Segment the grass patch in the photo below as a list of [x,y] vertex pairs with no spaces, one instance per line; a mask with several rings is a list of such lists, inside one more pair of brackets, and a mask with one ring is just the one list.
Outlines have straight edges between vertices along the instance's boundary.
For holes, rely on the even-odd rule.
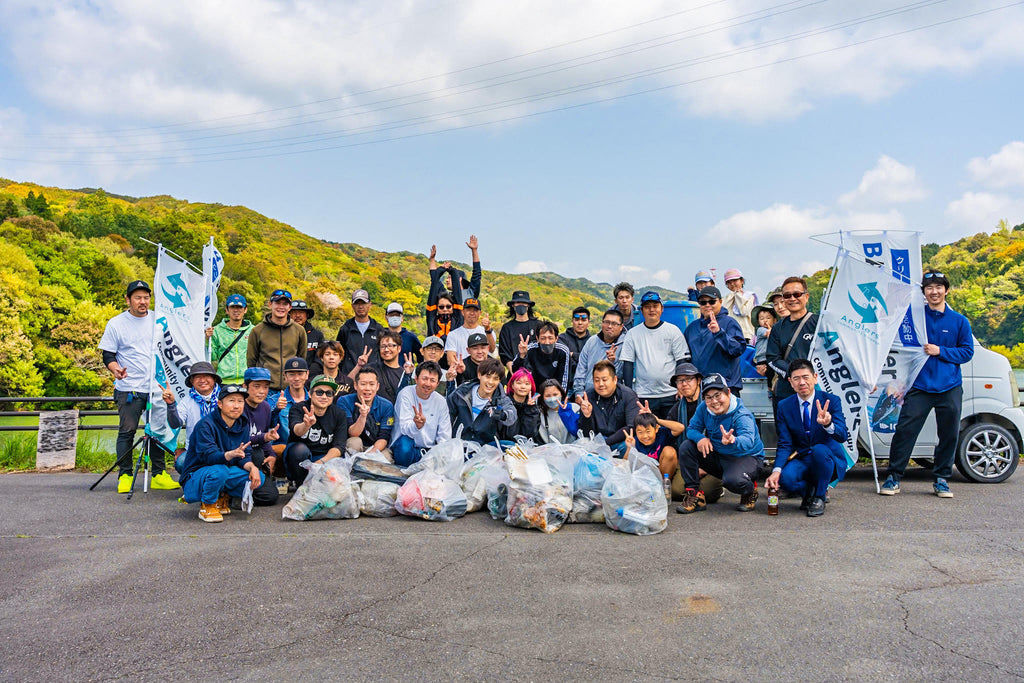
[[[37,434],[33,433],[13,433],[0,440],[0,471],[22,471],[35,469]],[[114,461],[113,449],[108,446],[109,438],[105,439],[95,434],[79,433],[76,448],[76,469],[89,472],[104,472]]]

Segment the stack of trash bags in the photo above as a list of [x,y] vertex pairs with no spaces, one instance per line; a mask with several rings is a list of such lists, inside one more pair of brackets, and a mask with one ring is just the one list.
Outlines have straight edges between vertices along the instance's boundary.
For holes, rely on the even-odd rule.
[[485,508],[492,517],[509,525],[553,533],[567,523],[603,523],[617,531],[640,535],[656,534],[666,528],[668,507],[655,461],[632,450],[626,460],[614,459],[611,450],[600,436],[583,437],[571,444],[552,443],[538,446],[525,439],[503,452],[498,445],[480,445],[462,440],[458,435],[428,450],[420,461],[404,469],[389,463],[383,455],[373,450],[324,462],[302,464],[310,473],[284,508],[283,518],[297,520],[354,518],[363,515],[385,517],[398,514],[434,521],[449,521]]

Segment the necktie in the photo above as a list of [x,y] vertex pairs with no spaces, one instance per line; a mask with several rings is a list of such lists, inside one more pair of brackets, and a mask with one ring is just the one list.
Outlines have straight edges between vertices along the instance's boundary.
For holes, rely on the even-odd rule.
[[809,405],[809,401],[804,401],[802,405],[803,405],[803,421],[805,433],[810,433],[811,429],[811,425]]

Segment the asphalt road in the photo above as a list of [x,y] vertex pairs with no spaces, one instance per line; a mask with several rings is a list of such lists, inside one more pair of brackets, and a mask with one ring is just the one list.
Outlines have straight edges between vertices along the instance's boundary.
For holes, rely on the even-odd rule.
[[999,485],[973,485],[953,479],[954,500],[936,499],[924,472],[911,472],[895,499],[876,496],[870,470],[854,470],[821,519],[808,519],[787,499],[779,517],[767,517],[763,495],[755,513],[735,513],[731,493],[704,513],[684,517],[671,512],[667,531],[652,537],[633,537],[596,525],[567,526],[553,535],[508,527],[481,512],[447,524],[404,518],[290,522],[280,520],[280,507],[230,515],[222,524],[205,524],[171,492],[138,493],[130,503],[114,492],[111,478],[89,493],[94,474],[16,474],[0,476],[0,680],[356,680],[497,679],[514,680],[941,680],[1002,681],[1024,679],[1024,474]]

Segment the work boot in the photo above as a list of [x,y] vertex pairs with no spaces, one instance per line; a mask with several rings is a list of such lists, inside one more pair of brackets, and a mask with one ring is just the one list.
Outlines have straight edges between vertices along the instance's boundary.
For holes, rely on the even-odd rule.
[[133,478],[131,474],[123,474],[119,476],[118,481],[117,492],[120,494],[125,494],[130,492]]
[[229,505],[230,499],[230,495],[226,493],[222,493],[215,505],[221,515],[228,515],[232,513]]
[[825,497],[813,496],[810,501],[806,513],[808,517],[818,517],[823,515],[826,508]]
[[162,471],[152,477],[150,485],[153,490],[175,490],[180,488],[179,483],[174,480],[166,471]]
[[695,512],[706,511],[706,504],[705,495],[703,491],[691,489],[686,489],[684,495],[683,500],[681,505],[677,506],[676,512],[680,514],[689,514]]
[[739,504],[736,508],[737,511],[744,512],[754,511],[756,502],[758,496],[757,485],[755,480],[754,485],[754,490],[750,493],[741,496],[741,500]]
[[216,503],[211,504],[201,503],[199,514],[200,519],[205,522],[219,522],[223,521],[223,517],[219,510]]

